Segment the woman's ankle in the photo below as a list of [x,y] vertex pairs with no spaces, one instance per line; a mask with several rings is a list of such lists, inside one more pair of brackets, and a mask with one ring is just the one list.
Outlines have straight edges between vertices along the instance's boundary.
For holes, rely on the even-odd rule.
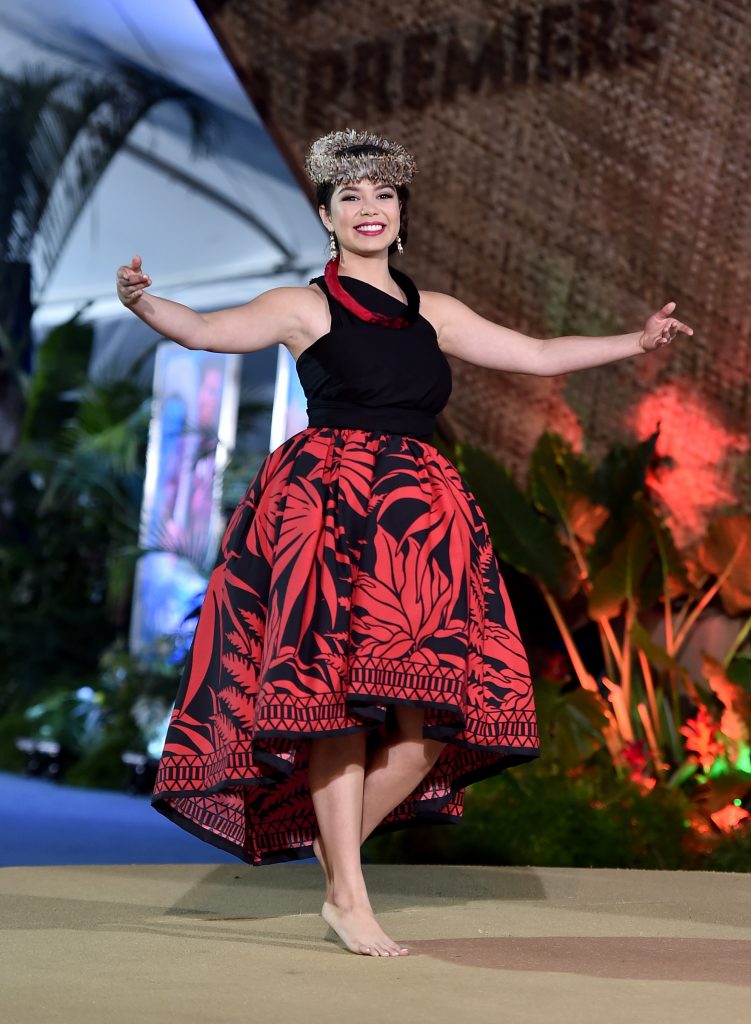
[[337,885],[334,881],[329,890],[328,901],[340,910],[348,912],[360,909],[372,910],[367,891],[364,887]]

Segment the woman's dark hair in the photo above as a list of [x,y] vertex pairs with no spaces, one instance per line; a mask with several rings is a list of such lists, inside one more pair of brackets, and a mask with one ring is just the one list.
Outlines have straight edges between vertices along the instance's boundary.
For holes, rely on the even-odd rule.
[[[403,247],[406,247],[408,236],[408,212],[410,195],[408,186],[404,185],[394,186],[400,205],[400,223],[399,234]],[[324,206],[329,216],[331,212],[331,200],[337,184],[329,182],[324,182],[316,187],[316,194],[317,206]],[[389,255],[397,251],[396,241],[389,246]]]

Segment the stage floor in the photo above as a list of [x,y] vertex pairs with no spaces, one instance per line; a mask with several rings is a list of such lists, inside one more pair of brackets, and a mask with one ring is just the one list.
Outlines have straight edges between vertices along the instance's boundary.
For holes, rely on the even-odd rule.
[[373,904],[387,931],[413,948],[411,957],[375,958],[353,955],[340,946],[319,915],[322,873],[316,864],[291,864],[254,868],[238,864],[185,864],[7,867],[0,870],[0,986],[3,1020],[19,1024],[135,1024],[140,1020],[197,1024],[352,1021],[358,1024],[498,1022],[502,1024],[682,1024],[711,1021],[747,1024],[751,985],[751,876],[738,874],[566,869],[367,865],[365,871]]

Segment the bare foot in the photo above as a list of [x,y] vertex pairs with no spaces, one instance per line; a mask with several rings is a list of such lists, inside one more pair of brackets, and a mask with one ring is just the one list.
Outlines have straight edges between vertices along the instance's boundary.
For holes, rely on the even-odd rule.
[[374,956],[390,956],[409,955],[409,950],[405,947],[401,947],[386,935],[378,923],[369,906],[356,906],[346,909],[327,900],[323,905],[321,913],[324,920],[339,936],[349,950],[355,953]]
[[313,851],[315,856],[318,860],[324,872],[326,885],[325,900],[329,903],[333,898],[333,891],[332,881],[330,876],[326,859],[322,847],[320,833],[315,839],[313,843]]

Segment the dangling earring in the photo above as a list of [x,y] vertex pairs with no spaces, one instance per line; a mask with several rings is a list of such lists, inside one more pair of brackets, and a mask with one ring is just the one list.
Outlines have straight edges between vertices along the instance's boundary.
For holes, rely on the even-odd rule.
[[330,259],[333,260],[337,258],[338,252],[335,236],[332,230],[330,233],[329,249],[330,255]]
[[396,238],[397,250],[399,255],[403,255],[404,250],[399,234]]

